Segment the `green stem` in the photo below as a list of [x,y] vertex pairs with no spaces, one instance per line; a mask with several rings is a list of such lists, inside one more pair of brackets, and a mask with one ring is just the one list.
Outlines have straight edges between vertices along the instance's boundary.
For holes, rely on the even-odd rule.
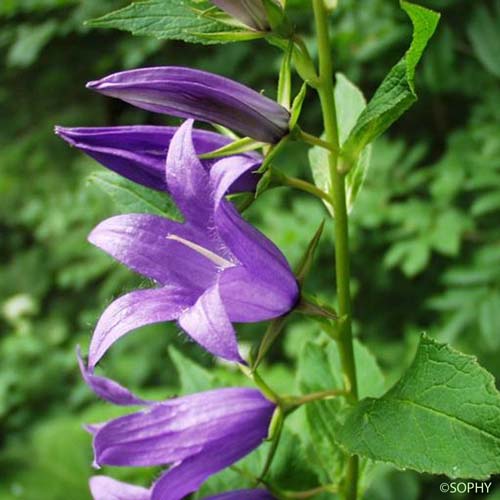
[[290,413],[302,405],[317,401],[335,398],[338,397],[345,397],[350,394],[344,390],[326,390],[324,391],[320,391],[299,396],[290,396],[282,398],[282,406],[284,409],[285,416]]
[[295,131],[296,137],[301,140],[311,145],[318,146],[331,152],[338,156],[340,153],[339,148],[331,143],[320,138],[316,136],[306,132],[298,127]]
[[334,485],[326,485],[324,486],[320,486],[309,490],[303,491],[290,491],[276,490],[272,492],[283,500],[299,500],[312,498],[320,494],[325,493],[336,493],[338,488]]
[[[339,150],[339,140],[333,82],[333,70],[330,39],[328,25],[328,14],[324,4],[324,0],[313,0],[313,6],[317,36],[319,60],[319,84],[317,88],[322,109],[326,140],[333,146],[329,156],[329,167],[332,187],[331,192],[335,216],[335,250],[336,284],[338,300],[338,314],[346,319],[339,326],[339,334],[338,343],[343,372],[348,384],[349,395],[348,399],[352,404],[357,401],[358,395],[351,322],[352,309],[350,291],[350,270],[348,236],[348,223],[345,187],[345,176],[337,170],[338,155],[332,150]],[[343,497],[347,500],[355,500],[357,496],[357,490],[359,463],[357,456],[351,456],[349,461],[342,489]]]
[[332,200],[329,194],[323,191],[314,185],[308,182],[301,179],[287,176],[283,175],[280,179],[282,182],[282,184],[308,193],[313,195],[331,204]]

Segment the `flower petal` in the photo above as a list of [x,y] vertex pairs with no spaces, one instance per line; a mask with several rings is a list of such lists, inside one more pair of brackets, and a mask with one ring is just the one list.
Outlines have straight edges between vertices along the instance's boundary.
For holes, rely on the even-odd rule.
[[[81,373],[87,385],[92,389],[95,394],[109,402],[121,406],[143,406],[151,403],[138,397],[116,382],[107,378],[94,375],[92,371],[84,364],[79,346],[77,348],[77,357]],[[93,434],[100,426],[90,425],[87,430]]]
[[91,243],[105,251],[113,257],[133,270],[150,278],[162,284],[169,284],[192,288],[193,294],[200,294],[213,283],[216,268],[209,260],[177,241],[166,239],[168,235],[174,234],[182,238],[193,242],[216,253],[218,248],[202,232],[186,224],[181,224],[158,216],[147,214],[129,214],[112,217],[100,223],[91,233],[88,238]]
[[155,483],[153,487],[151,500],[180,500],[190,493],[195,491],[212,475],[224,469],[238,461],[258,446],[266,438],[250,427],[246,429],[242,428],[239,433],[248,434],[243,442],[231,442],[230,439],[235,440],[235,436],[228,436],[228,439],[220,443],[217,447],[213,446],[196,455],[185,460],[170,469]]
[[119,98],[135,106],[151,111],[220,124],[259,141],[275,143],[288,133],[289,112],[276,102],[237,82],[211,73],[184,67],[151,67],[121,72],[110,75],[98,81],[88,83],[87,87],[106,95]]
[[282,313],[293,307],[298,299],[299,293],[298,285],[294,275],[286,259],[279,249],[266,237],[240,216],[232,205],[224,202],[220,204],[215,216],[217,229],[221,238],[234,256],[246,269],[251,277],[257,281],[268,284],[271,288],[277,288],[281,290],[280,297],[285,298]]
[[147,466],[172,464],[201,455],[209,454],[212,449],[227,463],[234,452],[241,457],[260,444],[266,436],[275,405],[266,399],[256,389],[240,388],[229,388],[208,391],[170,400],[149,406],[146,410],[112,420],[98,429],[94,437],[95,460],[97,464],[124,466]]
[[89,480],[90,489],[94,500],[150,500],[150,491],[144,488],[118,481],[106,476],[94,476]]
[[168,189],[186,219],[189,223],[206,230],[207,226],[212,225],[213,204],[212,189],[209,174],[203,167],[195,151],[192,138],[193,120],[187,120],[178,130],[172,139],[166,162],[166,176]]
[[267,30],[269,27],[266,11],[262,3],[262,0],[253,0],[247,1],[243,0],[211,0],[212,3],[216,5],[221,9],[225,11],[233,17],[239,20],[247,26],[256,30],[261,31]]
[[229,319],[220,295],[219,285],[217,283],[205,291],[194,305],[183,313],[179,319],[179,325],[190,337],[202,346],[209,352],[214,355],[230,361],[239,362],[244,362],[239,353],[238,346],[234,329]]
[[276,280],[262,281],[257,274],[252,274],[243,266],[227,268],[220,275],[219,284],[221,297],[226,311],[231,322],[254,322],[265,321],[285,314],[293,308],[297,300],[297,284],[291,281],[289,286],[285,286],[278,276]]
[[259,177],[254,171],[258,169],[260,162],[251,157],[237,156],[220,159],[214,164],[210,172],[210,178],[214,188],[214,208],[216,211],[220,203],[228,192],[232,192],[251,191],[250,187],[255,184]]
[[196,300],[191,291],[175,286],[166,286],[161,288],[134,291],[119,298],[110,304],[101,316],[95,329],[89,349],[89,367],[91,371],[107,351],[115,342],[128,333],[143,326],[177,319],[183,311],[193,305]]
[[[76,147],[111,170],[134,182],[156,190],[167,191],[165,172],[165,162],[172,137],[177,130],[177,127],[159,126],[140,126],[90,127],[72,128],[56,127],[55,132],[72,146]],[[198,155],[210,152],[230,143],[231,139],[226,136],[205,130],[193,129],[193,136],[194,149]],[[254,191],[259,176],[247,176],[234,186],[235,192],[246,191]],[[253,152],[236,156],[235,158],[253,159],[258,166],[262,161],[262,157],[258,154]],[[203,167],[208,171],[216,160],[202,160]]]
[[[71,145],[81,150],[111,170],[139,184],[158,190],[166,190],[165,171],[165,161],[169,145],[176,128],[172,127],[152,126],[120,126],[118,127],[93,127],[71,128],[56,127],[56,133]],[[211,151],[210,146],[205,152]]]

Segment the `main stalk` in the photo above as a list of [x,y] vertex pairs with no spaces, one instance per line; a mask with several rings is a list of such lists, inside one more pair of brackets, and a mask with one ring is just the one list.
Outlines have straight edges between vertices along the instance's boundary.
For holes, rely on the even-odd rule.
[[[339,336],[338,343],[343,373],[348,384],[349,400],[354,403],[358,400],[357,380],[353,347],[352,328],[352,308],[350,290],[350,269],[348,223],[346,200],[345,175],[338,172],[338,154],[334,152],[340,150],[333,81],[333,70],[328,22],[328,13],[325,7],[324,0],[313,0],[313,7],[316,27],[319,61],[319,82],[317,89],[321,104],[326,140],[333,146],[329,156],[329,167],[331,183],[331,189],[330,196],[333,204],[335,219],[335,252],[336,286],[338,301],[339,323]],[[346,474],[342,486],[342,492],[345,500],[355,500],[357,496],[358,470],[359,466],[358,456],[352,456],[349,460]]]

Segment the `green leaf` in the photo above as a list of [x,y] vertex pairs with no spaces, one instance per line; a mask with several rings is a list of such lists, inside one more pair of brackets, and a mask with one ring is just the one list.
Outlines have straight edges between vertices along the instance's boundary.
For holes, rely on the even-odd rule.
[[407,110],[417,99],[414,86],[415,69],[429,40],[432,36],[437,26],[440,17],[438,13],[417,5],[401,0],[401,6],[411,19],[414,28],[412,43],[405,55],[392,69],[381,84],[363,112],[359,117],[343,148],[345,155],[349,158],[357,158],[366,146],[379,136]]
[[7,62],[9,66],[16,67],[29,67],[37,58],[46,45],[57,32],[58,26],[54,20],[49,20],[45,22],[37,25],[25,24],[18,25],[17,35],[15,43],[11,46],[7,55]]
[[500,395],[495,386],[494,378],[478,364],[474,357],[465,355],[445,345],[423,336],[413,363],[397,384],[380,399],[366,398],[352,409],[337,436],[340,442],[349,452],[379,461],[388,462],[401,469],[410,468],[418,471],[464,478],[482,479],[500,471]]
[[143,35],[152,36],[159,39],[178,40],[193,43],[210,44],[232,42],[234,36],[236,41],[241,38],[238,31],[210,17],[201,14],[212,6],[207,0],[147,0],[140,2],[135,2],[128,6],[88,22],[88,26],[100,28],[114,28],[130,32],[135,35]]
[[149,213],[164,216],[179,221],[183,218],[167,193],[155,191],[128,180],[112,172],[102,171],[98,171],[90,175],[88,179],[90,183],[94,184],[111,197],[118,209],[123,213]]
[[479,325],[482,336],[485,342],[490,349],[498,349],[500,346],[500,291],[496,290],[492,290],[481,304],[479,308]]
[[303,105],[307,92],[307,86],[304,82],[299,92],[295,97],[292,104],[290,121],[289,125],[291,130],[295,127],[300,117],[302,110]]
[[180,380],[181,393],[185,394],[190,394],[204,391],[212,389],[221,385],[217,383],[214,375],[176,349],[169,347],[169,354],[176,369]]
[[473,203],[471,207],[471,214],[475,216],[479,216],[488,215],[492,213],[500,210],[500,193],[496,191],[492,191],[478,197]]
[[469,24],[467,32],[474,51],[476,55],[485,68],[495,76],[500,77],[500,33],[498,27],[500,20],[500,2],[497,0],[496,5],[496,14],[490,14],[486,5],[478,5]]
[[[361,91],[343,74],[336,73],[335,99],[337,107],[337,117],[340,145],[343,146],[356,123],[366,106],[366,101]],[[371,155],[371,146],[366,146],[346,177],[346,193],[348,210],[351,210],[364,181],[369,166]],[[316,146],[309,150],[309,160],[315,184],[321,189],[327,193],[331,192],[331,182],[328,161],[329,152],[323,148]],[[330,203],[324,201],[325,205],[333,216],[333,208]]]
[[[343,399],[339,398],[310,403],[305,406],[306,416],[316,459],[331,481],[335,481],[340,476],[345,456],[344,451],[337,445],[336,434],[340,427],[340,411],[345,405]],[[300,355],[299,362],[298,377],[301,390],[305,394],[318,391],[339,389],[343,388],[340,358],[336,344],[330,341],[326,347],[312,342],[307,342],[304,346]],[[359,341],[355,341],[354,347],[357,367],[357,373],[361,397],[382,395],[384,389],[384,377],[371,353]]]

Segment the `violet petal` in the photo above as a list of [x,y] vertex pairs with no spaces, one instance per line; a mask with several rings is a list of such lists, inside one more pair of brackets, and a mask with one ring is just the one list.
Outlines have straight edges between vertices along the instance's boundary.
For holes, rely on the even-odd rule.
[[[185,464],[182,470],[189,469],[195,474],[199,465],[202,471],[209,471],[206,477],[214,472],[213,467],[220,470],[258,446],[267,435],[269,423],[275,408],[274,404],[264,398],[258,390],[246,388],[228,388],[208,391],[168,400],[150,406],[145,410],[112,420],[98,430],[94,438],[95,463],[102,465],[131,466],[146,466],[176,464]],[[187,459],[194,459],[196,465],[190,466]],[[168,475],[175,469],[170,469]]]
[[174,286],[165,286],[161,288],[134,291],[119,298],[110,304],[101,316],[95,329],[89,350],[89,367],[91,371],[110,347],[119,339],[128,333],[143,326],[177,319],[186,309],[193,305],[196,299],[190,291]]
[[127,214],[109,218],[99,224],[90,234],[88,238],[91,243],[110,254],[114,258],[126,265],[133,270],[150,278],[162,284],[176,284],[183,287],[191,287],[193,294],[201,294],[205,288],[212,285],[216,271],[215,267],[209,260],[175,240],[166,238],[173,234],[195,243],[212,251],[216,251],[212,241],[200,231],[187,225],[174,222],[162,217],[146,214]]
[[[137,397],[127,389],[111,379],[94,375],[92,371],[87,368],[84,364],[79,346],[77,349],[77,356],[80,369],[83,378],[86,383],[93,391],[96,395],[109,402],[121,406],[141,406],[148,405],[150,402]],[[96,428],[98,427],[91,425],[88,430],[93,433]]]
[[94,500],[150,500],[151,496],[150,491],[144,488],[128,484],[111,478],[106,476],[94,476],[89,480],[90,489]]
[[260,141],[275,143],[288,133],[289,112],[276,102],[237,82],[208,72],[182,67],[152,67],[119,72],[97,81],[89,82],[87,87],[109,96],[119,98],[133,105],[150,111],[199,120],[222,125]]
[[179,319],[179,325],[187,334],[206,349],[206,350],[214,355],[230,361],[239,362],[243,362],[238,350],[238,346],[236,338],[236,334],[226,311],[220,295],[219,285],[217,283],[206,291],[198,300],[194,306],[185,311]]

